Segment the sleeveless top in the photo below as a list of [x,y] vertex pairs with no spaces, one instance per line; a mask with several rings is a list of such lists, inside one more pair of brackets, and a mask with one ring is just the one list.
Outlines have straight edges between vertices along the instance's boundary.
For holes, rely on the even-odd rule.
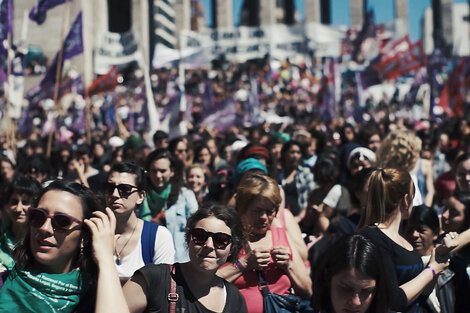
[[[246,272],[232,283],[239,289],[239,290],[245,299],[248,310],[251,313],[263,313],[263,298],[258,285],[258,277],[255,271],[254,270]],[[286,273],[275,265],[271,258],[267,268],[262,271],[268,284],[269,290],[273,293],[282,295],[286,295],[290,293],[291,284],[289,278]],[[288,247],[292,256],[292,250],[289,244],[286,232],[284,228],[276,227],[271,226],[272,240],[273,246],[279,246],[280,245]],[[242,249],[238,257],[242,257],[247,253]]]

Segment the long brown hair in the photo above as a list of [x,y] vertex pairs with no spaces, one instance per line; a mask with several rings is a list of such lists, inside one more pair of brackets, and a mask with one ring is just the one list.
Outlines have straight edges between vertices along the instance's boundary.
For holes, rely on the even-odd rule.
[[410,195],[410,201],[412,201],[412,196],[414,193],[414,186],[410,175],[406,170],[391,168],[381,168],[374,171],[371,175],[369,181],[369,188],[367,196],[367,203],[365,209],[362,210],[361,217],[358,227],[358,229],[378,223],[382,223],[387,221],[397,213],[397,208],[403,198],[406,194]]

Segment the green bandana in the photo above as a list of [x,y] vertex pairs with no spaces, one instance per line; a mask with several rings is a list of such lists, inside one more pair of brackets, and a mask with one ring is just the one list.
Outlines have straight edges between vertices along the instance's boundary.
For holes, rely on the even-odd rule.
[[9,270],[11,270],[15,264],[14,260],[11,255],[13,251],[16,246],[12,239],[13,236],[9,230],[10,227],[6,226],[5,228],[4,226],[0,235],[0,264],[2,265]]
[[81,297],[86,291],[82,286],[89,286],[85,282],[80,274],[79,270],[74,270],[68,273],[60,274],[35,273],[25,270],[21,272],[14,267],[12,271],[8,276],[0,292],[0,313],[7,312],[59,312],[63,313],[72,312],[79,302]]
[[147,192],[144,200],[142,205],[141,218],[144,220],[149,221],[163,209],[165,208],[169,195],[171,191],[171,184],[167,184],[167,185],[160,193],[156,192],[153,188],[149,188]]

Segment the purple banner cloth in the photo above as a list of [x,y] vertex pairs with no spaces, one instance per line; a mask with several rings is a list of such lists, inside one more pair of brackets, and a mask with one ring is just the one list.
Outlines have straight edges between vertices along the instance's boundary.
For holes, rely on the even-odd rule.
[[46,14],[48,10],[66,2],[68,0],[38,0],[37,4],[32,8],[29,14],[29,18],[34,21],[39,25],[43,24],[46,18]]
[[[44,77],[39,84],[34,87],[27,92],[26,97],[30,102],[35,103],[46,98],[53,98],[54,88],[56,80],[58,61],[58,57],[59,53],[57,53],[53,60]],[[73,57],[83,52],[82,23],[82,13],[80,12],[77,16],[68,33],[64,41],[62,59],[60,66],[62,67],[64,61]],[[81,92],[83,94],[83,81],[82,83]],[[61,94],[59,94],[60,99]]]

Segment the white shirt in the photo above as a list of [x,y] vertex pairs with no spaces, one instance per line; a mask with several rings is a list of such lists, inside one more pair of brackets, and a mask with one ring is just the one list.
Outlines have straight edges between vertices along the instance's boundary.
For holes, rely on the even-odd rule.
[[[159,225],[156,234],[153,260],[152,264],[174,264],[174,259],[175,251],[172,236],[170,232],[166,227]],[[142,256],[142,245],[140,239],[138,243],[130,254],[125,256],[120,259],[120,265],[116,264],[119,277],[126,278],[133,276],[134,272],[145,265]],[[114,256],[115,263],[118,257]]]

